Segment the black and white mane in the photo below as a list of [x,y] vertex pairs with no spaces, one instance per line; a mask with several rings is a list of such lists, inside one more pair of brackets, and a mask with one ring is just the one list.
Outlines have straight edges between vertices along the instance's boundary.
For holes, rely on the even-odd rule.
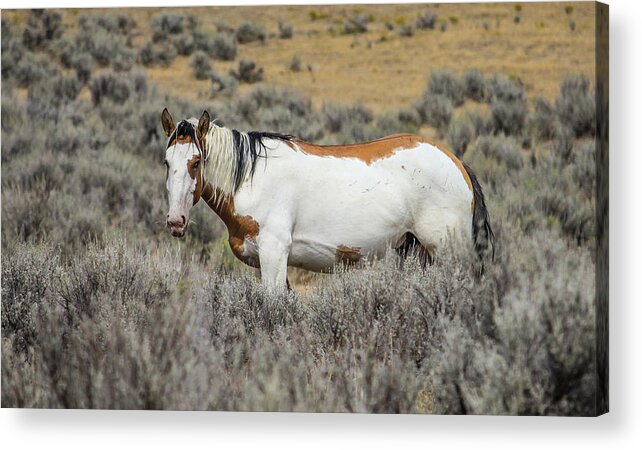
[[235,130],[231,130],[233,137],[233,143],[235,156],[234,185],[234,193],[240,187],[249,166],[250,178],[254,175],[256,164],[258,159],[267,155],[267,148],[264,140],[274,140],[291,141],[295,138],[291,135],[272,132],[258,131],[242,132]]
[[[204,165],[205,178],[210,181],[226,196],[233,196],[247,177],[251,178],[254,174],[258,159],[266,157],[269,149],[268,144],[269,140],[277,140],[290,142],[296,139],[292,135],[273,132],[257,131],[245,132],[218,126],[211,121],[205,141],[205,148],[206,158]],[[196,143],[196,129],[198,122],[195,118],[179,122],[174,133],[169,138],[168,147],[177,136],[189,136]]]

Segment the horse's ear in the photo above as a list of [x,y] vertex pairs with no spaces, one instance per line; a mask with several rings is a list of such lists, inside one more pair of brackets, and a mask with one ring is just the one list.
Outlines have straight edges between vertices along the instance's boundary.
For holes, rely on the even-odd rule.
[[169,137],[172,133],[176,127],[174,120],[169,112],[167,108],[164,108],[161,115],[161,119],[164,131],[166,136]]
[[210,123],[210,115],[206,109],[199,120],[197,131],[197,137],[201,140],[203,155],[204,159],[207,160],[208,156],[205,140],[205,138],[208,132]]
[[198,127],[198,131],[201,137],[206,136],[209,129],[210,121],[210,116],[207,110],[205,110],[199,120]]

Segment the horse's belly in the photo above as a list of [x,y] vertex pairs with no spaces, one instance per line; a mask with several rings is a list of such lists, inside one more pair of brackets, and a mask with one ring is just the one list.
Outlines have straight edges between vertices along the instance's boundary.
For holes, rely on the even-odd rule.
[[288,265],[319,272],[331,271],[335,265],[354,265],[365,260],[383,256],[388,249],[397,245],[404,235],[403,231],[399,229],[376,235],[372,233],[361,233],[355,234],[345,233],[341,234],[323,233],[316,235],[294,235],[288,261]]

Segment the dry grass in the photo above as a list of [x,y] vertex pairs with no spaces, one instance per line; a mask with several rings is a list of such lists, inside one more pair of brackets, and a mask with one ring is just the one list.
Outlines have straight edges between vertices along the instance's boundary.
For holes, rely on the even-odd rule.
[[[441,32],[438,25],[434,30],[417,30],[412,37],[404,38],[386,29],[385,22],[413,24],[425,5],[355,5],[181,8],[181,13],[197,15],[204,30],[214,32],[217,22],[235,26],[251,17],[252,22],[265,28],[269,37],[266,44],[256,43],[240,45],[237,59],[246,58],[252,59],[265,69],[265,83],[291,87],[311,97],[316,107],[326,102],[341,103],[363,103],[376,112],[407,106],[420,95],[425,86],[427,74],[433,69],[447,69],[458,74],[469,68],[477,68],[485,74],[502,73],[518,79],[524,84],[530,101],[541,94],[552,100],[557,95],[560,82],[567,73],[584,73],[594,82],[595,10],[592,3],[573,3],[572,19],[576,24],[575,32],[570,30],[563,3],[522,4],[520,24],[513,23],[514,3],[441,4],[432,6],[438,15],[438,23],[449,18],[458,18],[455,25],[449,20],[446,32]],[[209,88],[209,81],[196,81],[189,66],[189,58],[178,57],[169,67],[147,69],[148,75],[161,89],[173,94],[177,92],[198,99]],[[159,11],[154,8],[128,9],[128,14],[137,21],[139,33],[135,43],[140,44],[149,37],[152,16]],[[371,18],[367,33],[356,36],[339,34],[338,30],[345,19],[359,13]],[[78,16],[85,14],[115,14],[121,10],[70,10],[64,10],[64,20],[71,29],[76,26]],[[278,21],[294,25],[294,39],[278,39]],[[288,64],[296,54],[303,64],[303,71],[296,73],[288,70]],[[2,14],[13,22],[25,19],[26,13],[9,11]],[[237,63],[216,62],[215,69],[224,74]],[[313,21],[309,15],[314,11],[321,18]],[[306,67],[309,63],[312,67],[311,74]]]

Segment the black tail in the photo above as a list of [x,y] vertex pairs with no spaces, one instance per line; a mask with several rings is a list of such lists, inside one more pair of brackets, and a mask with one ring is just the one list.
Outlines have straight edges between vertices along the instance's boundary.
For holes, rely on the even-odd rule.
[[481,270],[483,274],[484,267],[483,260],[487,251],[491,248],[491,261],[494,261],[495,253],[495,238],[491,226],[488,211],[486,207],[483,191],[476,176],[472,170],[467,164],[462,163],[471,181],[473,192],[473,208],[472,231],[475,250],[479,257],[482,263]]

